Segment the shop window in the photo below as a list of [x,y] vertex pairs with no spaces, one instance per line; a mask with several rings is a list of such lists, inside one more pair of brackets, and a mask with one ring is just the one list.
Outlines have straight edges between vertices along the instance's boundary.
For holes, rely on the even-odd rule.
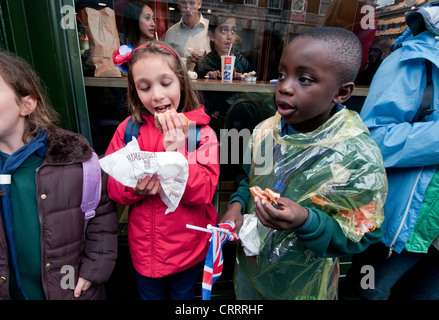
[[[222,0],[203,0],[199,12],[211,22],[217,12],[232,11],[236,20],[236,37],[233,47],[249,62],[258,82],[236,81],[228,84],[200,77],[194,81],[194,85],[201,95],[207,112],[211,118],[210,126],[214,129],[221,143],[227,150],[220,148],[220,158],[227,151],[227,160],[220,163],[220,178],[213,202],[220,217],[225,213],[231,195],[235,192],[240,181],[243,177],[242,166],[243,153],[247,141],[244,133],[237,138],[239,149],[233,149],[232,137],[220,136],[221,129],[235,129],[240,132],[251,132],[255,125],[274,114],[274,85],[270,84],[270,80],[276,79],[277,68],[283,49],[291,39],[304,30],[317,26],[335,26],[349,29],[358,35],[363,47],[363,71],[368,64],[369,50],[377,38],[392,42],[407,28],[403,15],[413,6],[419,7],[429,1],[421,0]],[[138,27],[139,10],[132,7],[136,0],[75,0],[78,30],[78,38],[83,65],[84,80],[93,146],[99,155],[103,156],[118,125],[128,116],[126,96],[127,81],[126,74],[114,68],[111,58],[113,50],[107,45],[102,50],[96,50],[94,38],[98,34],[107,35],[110,29],[116,46],[129,43],[135,46],[142,40],[130,36]],[[130,294],[136,295],[135,281],[127,281],[127,275],[134,277],[126,240],[128,216],[128,207],[119,206],[119,238],[120,244],[116,276],[109,284],[110,291],[109,298],[114,298],[115,293],[123,292],[122,299],[131,298]],[[152,37],[164,41],[167,30],[179,22],[182,16],[178,0],[149,0],[152,9],[154,25]],[[357,86],[352,97],[346,102],[348,108],[359,112],[368,92],[368,84]],[[235,250],[227,251],[223,254],[232,256],[224,258],[225,268],[221,279],[228,283],[227,289],[234,293],[232,280]],[[103,24],[96,24],[96,32],[91,32],[86,20],[85,7],[98,11],[107,10],[102,15]],[[6,40],[0,32],[0,47]],[[349,262],[342,262],[342,274]],[[197,1],[183,0],[189,5]]]
[[283,1],[281,0],[269,0],[268,3],[267,7],[269,8],[273,8],[280,9],[283,7]]
[[252,5],[257,6],[258,4],[258,0],[244,0],[244,4],[247,5]]
[[322,0],[321,2],[320,0],[319,15],[325,15],[330,5],[331,1],[332,0]]
[[[211,21],[217,12],[231,11],[236,19],[236,37],[233,48],[247,60],[255,74],[257,83],[250,83],[243,80],[235,81],[232,85],[207,80],[203,77],[199,77],[194,84],[203,97],[203,102],[211,118],[211,127],[219,134],[221,129],[227,128],[252,129],[256,122],[268,117],[271,113],[261,113],[261,106],[269,106],[275,108],[272,104],[275,87],[268,82],[276,78],[277,66],[283,49],[292,38],[306,29],[317,26],[335,26],[349,29],[358,35],[363,45],[363,70],[368,63],[369,50],[376,37],[385,37],[393,41],[406,29],[404,14],[412,6],[419,6],[425,4],[425,0],[305,0],[268,0],[264,1],[252,0],[204,0],[199,11],[205,18]],[[105,151],[117,125],[128,116],[126,105],[126,74],[120,72],[109,76],[95,72],[98,65],[92,64],[99,52],[93,51],[93,37],[84,20],[83,9],[87,7],[97,10],[111,9],[114,14],[112,22],[116,30],[117,46],[128,43],[130,29],[124,25],[134,14],[128,10],[134,0],[99,1],[95,0],[79,0],[75,2],[78,15],[78,36],[82,55],[90,122],[92,127],[94,148],[102,155]],[[182,17],[178,0],[158,1],[150,0],[155,24],[153,38],[164,40],[167,30],[180,21]],[[227,192],[232,193],[239,176],[240,163],[232,165],[222,165],[218,195],[215,201],[221,214],[227,203]],[[348,103],[349,108],[359,111],[367,93],[367,83],[364,87],[358,86],[352,98]],[[111,64],[111,51],[107,50],[105,60]],[[195,1],[183,1],[190,5]],[[104,8],[99,2],[107,4]],[[253,119],[254,114],[261,117]]]

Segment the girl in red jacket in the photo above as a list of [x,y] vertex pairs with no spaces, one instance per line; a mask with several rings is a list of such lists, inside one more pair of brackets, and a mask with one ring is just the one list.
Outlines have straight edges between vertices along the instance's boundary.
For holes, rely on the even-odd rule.
[[[185,228],[187,223],[205,228],[208,224],[216,225],[218,221],[217,213],[211,202],[217,185],[219,174],[218,142],[213,131],[208,125],[210,120],[199,100],[181,60],[175,51],[164,42],[149,42],[134,49],[128,56],[128,104],[133,121],[141,124],[137,140],[141,150],[151,152],[182,152],[189,162],[189,174],[185,191],[175,212],[165,214],[167,207],[160,197],[160,182],[156,176],[146,177],[134,188],[126,187],[110,176],[108,182],[108,191],[111,198],[121,205],[130,206],[128,225],[128,238],[131,255],[136,274],[137,286],[142,299],[174,299],[178,300],[194,298],[194,287],[200,271],[200,264],[207,255],[209,234]],[[191,153],[187,151],[188,125],[186,118],[200,126],[201,139],[197,150]],[[110,143],[106,155],[125,147],[124,134],[129,118],[119,125]],[[155,124],[154,117],[155,113],[164,113],[169,110],[176,110],[181,112],[165,116],[161,123],[163,134]]]

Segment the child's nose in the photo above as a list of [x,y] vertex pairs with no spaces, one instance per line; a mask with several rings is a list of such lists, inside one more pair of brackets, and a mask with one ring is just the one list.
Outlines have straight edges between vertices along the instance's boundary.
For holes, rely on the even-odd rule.
[[293,81],[286,79],[280,82],[278,80],[278,89],[280,93],[289,95],[293,95],[294,93],[294,88]]
[[151,88],[152,94],[152,99],[157,101],[163,99],[164,95],[163,94],[163,90],[158,86],[154,86]]

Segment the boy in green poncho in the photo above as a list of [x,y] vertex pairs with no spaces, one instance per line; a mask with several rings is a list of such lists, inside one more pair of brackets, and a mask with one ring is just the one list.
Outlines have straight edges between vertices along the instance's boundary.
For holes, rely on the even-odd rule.
[[[240,238],[238,245],[234,284],[237,299],[337,299],[338,257],[360,252],[379,240],[382,234],[380,227],[384,219],[382,210],[387,192],[387,182],[381,154],[358,114],[340,105],[348,100],[354,88],[354,81],[361,63],[361,45],[357,37],[351,32],[341,28],[327,27],[317,27],[300,34],[284,49],[279,66],[279,76],[275,95],[277,114],[256,126],[249,144],[252,164],[243,166],[249,177],[244,179],[230,201],[228,209],[221,221],[231,221],[236,223]],[[252,185],[270,189],[281,194],[277,205],[273,206],[267,202],[252,198],[249,189]]]

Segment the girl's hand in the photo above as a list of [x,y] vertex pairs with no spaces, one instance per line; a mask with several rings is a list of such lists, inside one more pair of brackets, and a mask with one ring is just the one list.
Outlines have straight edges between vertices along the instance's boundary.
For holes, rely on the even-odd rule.
[[257,216],[263,225],[281,231],[300,227],[308,218],[308,210],[304,208],[295,202],[287,198],[281,197],[278,201],[279,209],[277,209],[265,200],[260,201],[259,198],[255,198],[255,211]]
[[214,71],[210,71],[207,73],[207,77],[208,75],[210,79],[221,79],[221,72],[220,70],[216,70]]
[[234,69],[233,78],[235,80],[241,80],[241,77],[244,75],[241,73],[239,73],[235,70],[237,69]]
[[146,176],[143,180],[139,181],[134,189],[138,194],[145,195],[154,195],[160,192],[161,188],[160,182],[157,175],[155,174],[150,177],[151,176]]
[[78,282],[74,290],[74,296],[75,298],[79,298],[82,292],[84,292],[88,290],[92,284],[93,283],[81,277],[79,277],[78,280]]
[[177,113],[165,116],[165,120],[161,122],[163,130],[164,136],[163,145],[166,151],[174,151],[179,149],[184,146],[185,142],[188,137],[188,124],[182,115]]

